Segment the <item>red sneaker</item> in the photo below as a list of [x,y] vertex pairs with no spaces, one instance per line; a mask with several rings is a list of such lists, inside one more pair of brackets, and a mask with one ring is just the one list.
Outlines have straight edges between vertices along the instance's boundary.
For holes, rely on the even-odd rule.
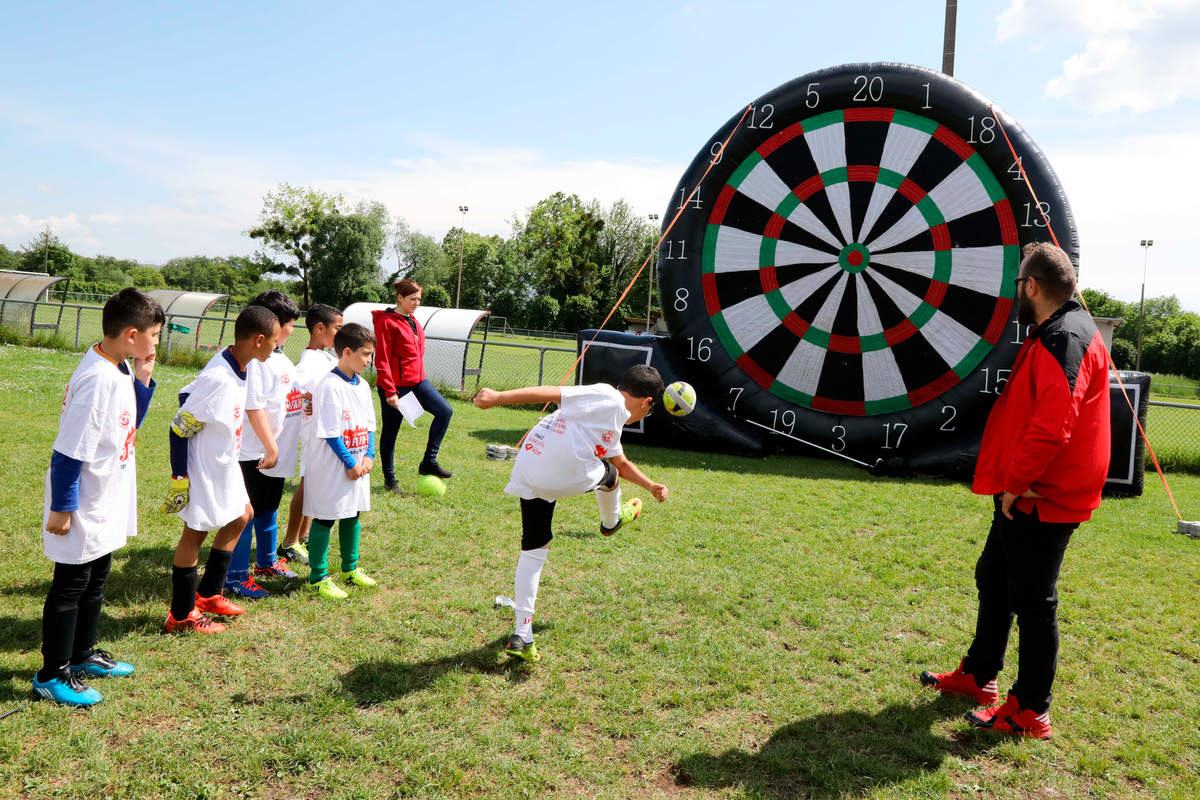
[[182,620],[176,620],[170,611],[164,625],[167,632],[180,632],[193,631],[197,633],[211,634],[221,632],[226,629],[224,624],[209,619],[194,608],[191,613]]
[[992,708],[966,714],[967,721],[974,726],[1012,735],[1040,739],[1047,739],[1051,737],[1051,728],[1048,711],[1039,714],[1029,709],[1021,709],[1017,698],[1010,693],[1003,704]]
[[230,617],[244,614],[244,608],[233,603],[220,594],[209,597],[202,597],[197,592],[195,604],[197,610],[210,614]]
[[977,704],[987,706],[995,704],[999,698],[996,680],[992,680],[982,687],[978,686],[974,676],[961,670],[964,663],[960,661],[959,667],[952,672],[942,673],[931,673],[927,671],[922,672],[919,677],[921,684],[936,689],[946,695],[959,695],[972,698]]

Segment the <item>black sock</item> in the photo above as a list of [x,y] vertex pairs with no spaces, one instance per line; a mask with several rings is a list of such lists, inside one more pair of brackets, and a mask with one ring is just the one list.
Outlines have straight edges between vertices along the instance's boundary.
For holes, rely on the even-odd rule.
[[227,576],[232,558],[232,551],[221,550],[212,546],[204,572],[197,591],[203,597],[211,597],[220,594]]
[[196,566],[188,567],[172,566],[172,590],[171,613],[176,621],[181,621],[189,615],[194,608],[198,568]]

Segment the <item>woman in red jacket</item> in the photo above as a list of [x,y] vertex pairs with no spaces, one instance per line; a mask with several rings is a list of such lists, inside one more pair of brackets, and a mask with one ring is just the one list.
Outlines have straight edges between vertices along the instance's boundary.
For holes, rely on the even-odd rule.
[[439,449],[453,413],[451,406],[425,377],[424,362],[425,337],[423,328],[413,315],[422,298],[422,287],[408,278],[395,282],[396,307],[372,312],[376,341],[375,362],[382,412],[382,427],[379,451],[386,489],[396,490],[393,460],[395,441],[403,418],[399,410],[399,398],[411,391],[424,409],[433,415],[423,459],[418,467],[418,474],[450,478],[452,473],[440,466],[437,460]]

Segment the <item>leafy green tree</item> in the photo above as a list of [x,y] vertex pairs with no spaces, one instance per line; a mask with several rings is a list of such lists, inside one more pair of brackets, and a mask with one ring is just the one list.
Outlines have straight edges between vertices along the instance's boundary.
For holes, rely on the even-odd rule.
[[393,225],[391,244],[397,260],[397,271],[391,278],[391,283],[400,278],[410,278],[427,290],[435,285],[445,285],[448,278],[450,269],[441,245],[430,236],[412,230],[402,218],[398,218]]
[[301,285],[304,307],[309,305],[309,292],[310,272],[313,267],[312,253],[315,239],[322,229],[327,236],[331,228],[322,226],[327,217],[337,212],[342,196],[332,196],[311,188],[303,188],[284,183],[265,196],[258,225],[248,231],[249,237],[262,240],[267,249],[284,256],[286,260],[279,265],[283,273],[298,278]]
[[160,270],[152,266],[136,265],[127,271],[128,276],[135,286],[141,289],[146,290],[166,288],[166,282]]
[[1114,363],[1118,369],[1125,370],[1132,370],[1135,364],[1136,352],[1135,346],[1128,341],[1123,339],[1114,338],[1112,342],[1111,353]]
[[[589,212],[604,223],[590,259],[599,265],[596,296],[598,310],[603,312],[593,324],[599,324],[604,315],[616,302],[638,269],[648,258],[658,237],[658,231],[644,215],[637,214],[625,200],[619,199],[606,209],[595,201],[588,207]],[[651,282],[649,272],[655,265],[650,263],[626,299],[633,307],[642,310],[632,316],[644,316]],[[654,291],[657,297],[657,281]]]
[[25,271],[45,272],[51,275],[76,277],[74,271],[76,256],[48,227],[26,245],[21,254],[21,269]]
[[331,213],[322,218],[312,242],[310,276],[312,295],[315,300],[343,308],[357,301],[375,302],[391,298],[391,292],[385,289],[380,279],[379,262],[384,250],[385,239],[386,210],[378,203],[360,206],[352,213]]
[[569,295],[592,295],[595,290],[600,267],[592,259],[605,222],[585,207],[577,195],[558,192],[535,205],[524,222],[515,222],[515,233],[520,242],[522,253],[537,277],[538,284],[542,291],[555,299],[560,307]]
[[596,300],[592,297],[584,295],[572,295],[567,299],[559,313],[557,323],[559,328],[571,331],[594,327],[604,318],[598,314]]
[[10,250],[0,243],[0,269],[5,270],[22,270],[22,263],[21,254],[15,251]]
[[438,284],[433,284],[426,289],[422,284],[422,305],[425,305],[437,308],[447,308],[452,307],[453,301],[448,292],[444,287]]
[[553,330],[559,313],[559,305],[557,300],[550,296],[544,295],[538,297],[529,304],[526,322],[530,328],[540,330]]

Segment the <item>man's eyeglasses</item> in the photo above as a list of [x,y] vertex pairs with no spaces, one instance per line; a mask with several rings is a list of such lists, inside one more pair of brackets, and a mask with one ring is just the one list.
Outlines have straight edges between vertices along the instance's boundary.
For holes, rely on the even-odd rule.
[[1013,279],[1014,283],[1014,288],[1017,288],[1024,281],[1031,279],[1037,279],[1036,275],[1031,274],[1023,277],[1018,277]]

